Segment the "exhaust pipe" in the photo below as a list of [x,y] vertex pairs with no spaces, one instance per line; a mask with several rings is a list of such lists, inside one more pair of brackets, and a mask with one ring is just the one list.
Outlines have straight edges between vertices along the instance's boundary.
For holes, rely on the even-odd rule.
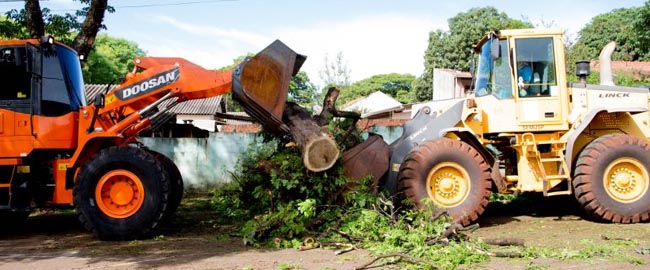
[[600,84],[603,85],[614,86],[612,71],[611,66],[611,57],[614,51],[616,46],[616,42],[612,41],[605,46],[602,50],[599,57],[600,69]]

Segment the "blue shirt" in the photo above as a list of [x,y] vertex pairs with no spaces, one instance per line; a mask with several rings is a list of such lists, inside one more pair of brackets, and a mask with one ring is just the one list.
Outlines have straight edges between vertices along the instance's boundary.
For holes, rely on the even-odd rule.
[[526,83],[530,83],[532,79],[532,70],[530,66],[526,65],[518,70],[518,76],[523,78],[523,81]]

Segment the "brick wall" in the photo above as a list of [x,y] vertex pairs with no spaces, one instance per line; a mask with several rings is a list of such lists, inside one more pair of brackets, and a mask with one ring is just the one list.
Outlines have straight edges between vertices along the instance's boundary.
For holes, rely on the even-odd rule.
[[221,127],[220,132],[227,133],[256,133],[260,131],[261,131],[261,126],[258,124],[242,124],[238,125],[225,125]]

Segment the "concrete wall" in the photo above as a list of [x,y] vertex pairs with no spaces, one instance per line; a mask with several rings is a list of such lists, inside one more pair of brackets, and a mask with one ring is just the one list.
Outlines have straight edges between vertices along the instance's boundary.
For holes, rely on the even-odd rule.
[[[234,169],[240,155],[245,152],[250,144],[257,143],[262,143],[256,133],[210,133],[209,138],[151,138],[147,137],[140,138],[140,141],[153,150],[160,152],[171,158],[179,168],[183,177],[186,187],[202,189],[208,189],[231,180],[230,172]],[[397,139],[402,133],[402,126],[385,127],[381,126],[371,127],[371,131],[382,135],[385,141],[389,143]]]
[[140,141],[152,149],[162,153],[171,158],[177,165],[184,179],[186,186],[200,188],[209,188],[230,181],[230,176],[229,171],[232,171],[237,161],[240,154],[246,151],[248,146],[256,140],[256,134],[248,133],[210,133],[209,138],[140,138]]

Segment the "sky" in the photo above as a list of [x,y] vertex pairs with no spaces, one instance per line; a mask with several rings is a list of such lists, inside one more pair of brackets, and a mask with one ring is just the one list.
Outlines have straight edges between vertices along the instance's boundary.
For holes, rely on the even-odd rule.
[[[505,13],[511,18],[526,20],[536,25],[550,25],[567,30],[569,38],[577,38],[577,32],[595,16],[619,8],[638,7],[644,5],[644,0],[594,0],[497,1],[467,0],[439,1],[410,0],[257,0],[109,0],[109,4],[116,8],[116,12],[106,14],[105,23],[107,30],[103,33],[136,42],[149,56],[183,57],[206,68],[218,68],[229,65],[239,56],[259,51],[278,38],[297,52],[308,57],[302,69],[307,72],[312,82],[322,87],[322,81],[319,74],[325,68],[326,58],[332,60],[340,52],[354,82],[377,74],[396,73],[409,73],[419,77],[424,69],[424,52],[427,46],[428,32],[439,29],[446,30],[448,19],[473,7],[493,6]],[[74,12],[80,4],[71,0],[41,1],[41,7],[49,8],[54,13]],[[22,8],[23,2],[11,2],[0,0],[0,12]]]

